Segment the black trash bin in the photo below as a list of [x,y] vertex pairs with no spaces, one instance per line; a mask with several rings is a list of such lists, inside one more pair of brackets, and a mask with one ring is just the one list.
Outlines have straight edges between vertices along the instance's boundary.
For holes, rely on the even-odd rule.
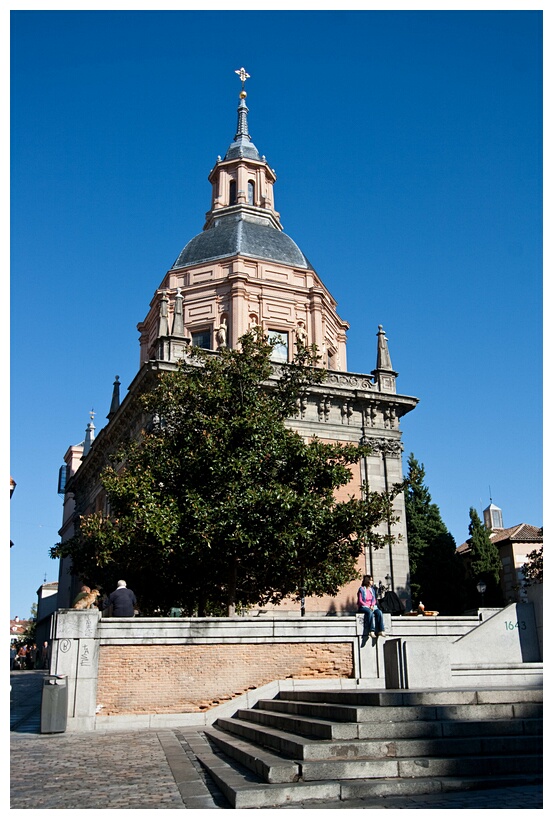
[[42,691],[41,714],[41,733],[50,733],[65,732],[67,725],[68,698],[67,681],[67,677],[63,675],[52,675],[44,678]]

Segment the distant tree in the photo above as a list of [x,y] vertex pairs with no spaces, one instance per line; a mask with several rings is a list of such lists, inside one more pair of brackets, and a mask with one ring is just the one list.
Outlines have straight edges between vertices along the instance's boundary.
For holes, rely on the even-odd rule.
[[543,545],[540,548],[529,553],[527,562],[522,565],[522,573],[524,577],[524,585],[527,587],[536,584],[543,583]]
[[464,584],[464,571],[460,560],[456,554],[456,545],[453,537],[442,520],[439,508],[432,500],[428,488],[424,483],[425,474],[424,465],[418,462],[412,452],[408,460],[408,474],[405,495],[406,517],[411,585],[411,594],[414,606],[423,601],[426,608],[440,611],[440,613],[453,615],[462,613],[465,607]]
[[217,356],[193,347],[190,360],[161,375],[157,386],[143,397],[143,406],[153,422],[138,441],[130,440],[104,471],[101,479],[109,501],[110,515],[92,514],[80,518],[76,537],[53,548],[52,556],[71,556],[75,573],[107,588],[123,575],[135,593],[142,613],[167,613],[170,607],[182,607],[186,613],[233,613],[238,607],[277,602],[304,589],[306,596],[332,594],[357,575],[356,562],[366,543],[382,547],[390,539],[373,531],[383,519],[391,519],[393,495],[367,492],[365,498],[337,501],[334,493],[352,479],[351,467],[369,450],[366,446],[327,444],[317,439],[307,442],[287,425],[309,385],[323,380],[326,372],[316,366],[316,351],[299,345],[294,361],[280,370],[280,377],[270,382],[274,369],[271,359],[273,346],[255,331],[243,336],[237,349],[224,348]]
[[38,610],[37,603],[32,603],[31,608],[30,615],[27,621],[27,625],[23,634],[20,639],[20,643],[29,645],[35,642],[36,638],[37,612]]
[[468,544],[470,548],[469,557],[469,580],[468,584],[469,596],[473,604],[477,605],[481,603],[481,599],[475,585],[481,580],[486,583],[486,591],[484,595],[484,602],[489,606],[504,606],[504,600],[500,585],[500,573],[502,566],[497,548],[490,538],[490,531],[485,527],[476,510],[471,507],[469,512],[470,518]]

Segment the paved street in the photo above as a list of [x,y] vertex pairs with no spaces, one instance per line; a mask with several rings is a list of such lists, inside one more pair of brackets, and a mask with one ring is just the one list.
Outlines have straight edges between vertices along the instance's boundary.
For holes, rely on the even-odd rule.
[[[140,731],[40,734],[40,707],[43,679],[47,672],[39,671],[11,671],[11,809],[92,809],[230,809],[229,804],[213,783],[207,779],[195,757],[189,742],[196,747],[199,733],[186,728]],[[411,797],[368,799],[343,802],[306,802],[277,809],[542,809],[542,786],[524,786],[504,789]]]

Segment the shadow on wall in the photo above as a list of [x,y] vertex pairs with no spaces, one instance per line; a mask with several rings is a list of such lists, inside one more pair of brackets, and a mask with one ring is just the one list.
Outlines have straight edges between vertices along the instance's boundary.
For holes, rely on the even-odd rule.
[[400,601],[404,611],[408,610],[408,606],[410,605],[410,600],[411,596],[410,591],[407,587],[397,586],[395,592]]
[[329,616],[341,614],[355,614],[357,611],[357,605],[356,598],[352,597],[348,597],[345,602],[341,602],[338,608],[335,601],[331,601],[328,607],[327,614]]

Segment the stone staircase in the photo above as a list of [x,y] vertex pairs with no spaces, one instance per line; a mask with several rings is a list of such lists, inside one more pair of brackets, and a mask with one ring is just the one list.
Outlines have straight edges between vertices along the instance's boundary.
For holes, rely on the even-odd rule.
[[491,688],[486,690],[313,690],[282,692],[278,699],[259,700],[254,708],[238,710],[232,718],[219,718],[214,725],[204,730],[205,739],[195,754],[235,809],[269,807],[312,800],[336,800],[434,793],[538,783],[542,777],[542,689]]

